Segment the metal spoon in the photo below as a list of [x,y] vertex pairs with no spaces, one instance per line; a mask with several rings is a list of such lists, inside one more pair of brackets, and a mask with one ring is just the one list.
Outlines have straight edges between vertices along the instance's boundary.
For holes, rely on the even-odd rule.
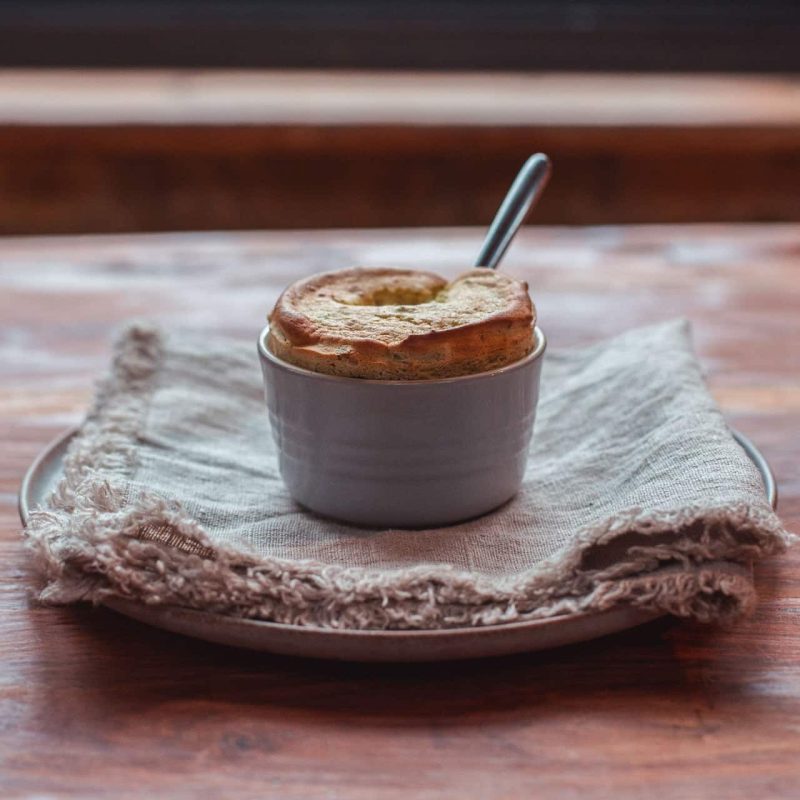
[[527,160],[516,177],[491,224],[474,266],[481,267],[496,268],[503,257],[515,235],[533,206],[541,195],[548,181],[551,171],[551,162],[545,154],[537,153]]

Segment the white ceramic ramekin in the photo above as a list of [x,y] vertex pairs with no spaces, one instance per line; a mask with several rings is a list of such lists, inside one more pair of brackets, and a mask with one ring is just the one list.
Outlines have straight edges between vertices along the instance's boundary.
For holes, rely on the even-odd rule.
[[258,346],[266,390],[266,400],[282,476],[293,499],[315,513],[363,526],[405,528],[444,526],[488,512],[509,500],[518,490],[524,473],[539,393],[540,374],[546,345],[545,335],[536,327],[534,351],[521,360],[496,370],[454,378],[414,381],[370,380],[326,375],[303,369],[280,360],[266,348],[267,327],[259,335]]

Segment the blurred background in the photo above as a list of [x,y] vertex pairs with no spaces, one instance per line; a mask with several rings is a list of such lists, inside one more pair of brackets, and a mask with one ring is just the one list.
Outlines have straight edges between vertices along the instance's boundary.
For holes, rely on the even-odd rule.
[[685,2],[681,0],[527,0],[460,1],[318,0],[105,0],[15,0],[0,5],[0,234],[39,234],[216,229],[366,227],[487,224],[524,157],[540,149],[551,155],[556,171],[533,222],[568,224],[652,222],[800,221],[800,2]]

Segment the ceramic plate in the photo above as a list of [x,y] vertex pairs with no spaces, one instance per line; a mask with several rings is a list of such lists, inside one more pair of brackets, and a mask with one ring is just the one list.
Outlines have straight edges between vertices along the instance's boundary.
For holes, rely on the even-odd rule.
[[[183,608],[148,606],[119,599],[109,599],[104,603],[111,609],[147,624],[212,642],[287,655],[343,660],[413,662],[486,657],[541,650],[584,641],[631,628],[654,619],[659,615],[625,607],[614,608],[607,611],[568,615],[486,627],[420,631],[344,631],[287,625],[255,620],[245,620]],[[23,524],[27,521],[29,510],[44,502],[60,477],[66,449],[75,432],[70,431],[49,445],[35,460],[24,477],[20,491],[19,509]],[[734,436],[761,473],[768,498],[775,508],[777,501],[776,486],[772,472],[765,458],[746,437],[734,432]]]

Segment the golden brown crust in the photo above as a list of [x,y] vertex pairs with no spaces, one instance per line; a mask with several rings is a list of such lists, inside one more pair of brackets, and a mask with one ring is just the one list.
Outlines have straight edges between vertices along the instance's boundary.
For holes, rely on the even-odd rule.
[[319,274],[294,283],[283,292],[270,316],[269,349],[281,359],[316,372],[353,377],[392,380],[430,379],[472,374],[502,367],[527,355],[532,350],[535,312],[525,283],[493,270],[477,268],[464,273],[449,284],[438,275],[413,270],[354,268]]

